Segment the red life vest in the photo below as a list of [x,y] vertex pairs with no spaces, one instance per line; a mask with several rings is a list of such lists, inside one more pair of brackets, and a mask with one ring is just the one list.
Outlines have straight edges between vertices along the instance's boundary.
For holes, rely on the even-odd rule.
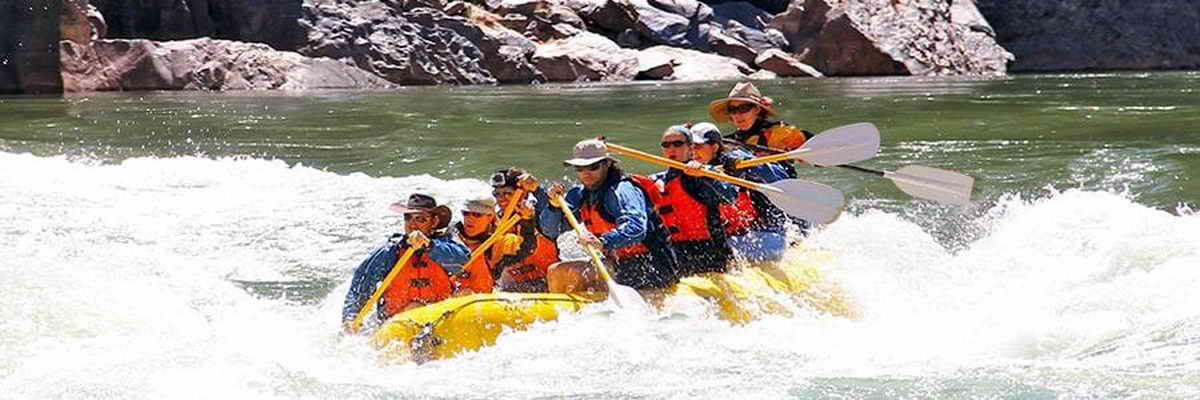
[[661,192],[656,187],[649,191],[654,206],[661,218],[670,242],[679,242],[708,240],[712,238],[708,221],[709,212],[707,207],[691,195],[682,185],[683,175],[676,175],[665,182]]
[[747,189],[739,189],[737,197],[733,203],[722,203],[719,208],[721,218],[725,223],[724,229],[728,236],[738,236],[747,233],[751,226],[758,216],[758,213]]
[[385,291],[383,295],[383,308],[387,315],[393,315],[403,310],[408,303],[416,301],[423,304],[427,304],[443,300],[450,297],[453,292],[453,283],[449,275],[441,265],[430,258],[429,251],[419,249],[406,266],[397,265],[392,268],[402,268],[391,284]]

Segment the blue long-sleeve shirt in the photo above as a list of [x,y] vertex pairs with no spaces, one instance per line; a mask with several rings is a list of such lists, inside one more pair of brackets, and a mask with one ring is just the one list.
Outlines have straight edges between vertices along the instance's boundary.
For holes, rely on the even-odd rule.
[[[351,282],[351,286],[346,296],[343,309],[343,320],[347,321],[354,318],[382,281],[395,265],[399,257],[398,253],[404,242],[404,236],[397,234],[390,238],[388,242],[372,251],[370,255],[356,268]],[[448,234],[430,236],[430,243],[428,247],[419,251],[428,251],[433,261],[441,265],[446,272],[453,274],[460,273],[469,256],[469,248],[455,240]]]
[[[579,184],[573,187],[563,196],[567,206],[574,212],[581,208],[581,203],[585,197],[594,200],[598,195],[602,208],[616,215],[615,228],[599,237],[603,243],[605,250],[613,250],[639,243],[645,239],[648,229],[648,214],[644,194],[632,183],[626,180],[610,179],[594,192]],[[539,226],[544,234],[551,239],[557,239],[559,235],[572,229],[565,219],[561,209],[546,206],[538,215]]]
[[[781,180],[791,178],[786,168],[777,162],[761,164],[751,167],[725,172],[729,175],[761,183],[772,183]],[[746,151],[739,149],[730,149],[723,152],[720,157],[712,159],[711,164],[718,165],[722,165],[730,159],[737,160],[745,160],[753,158],[753,155]]]

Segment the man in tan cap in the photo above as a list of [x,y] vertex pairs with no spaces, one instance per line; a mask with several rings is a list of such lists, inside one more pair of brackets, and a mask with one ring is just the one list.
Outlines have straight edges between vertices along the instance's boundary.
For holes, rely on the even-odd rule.
[[[674,251],[667,245],[660,219],[647,197],[646,186],[653,187],[653,182],[644,177],[627,176],[608,153],[606,144],[597,138],[579,142],[575,147],[572,158],[564,161],[564,165],[574,167],[580,183],[566,192],[562,184],[554,184],[548,191],[551,206],[541,211],[538,217],[542,232],[555,239],[562,233],[572,229],[563,216],[564,210],[577,213],[587,231],[578,238],[579,244],[601,250],[614,267],[611,272],[616,283],[640,289],[665,287],[678,281]],[[586,262],[563,262],[550,267],[549,279],[550,291],[567,292],[587,288],[601,287],[598,276]],[[565,196],[566,205],[558,203],[559,196]]]
[[[800,148],[813,134],[782,121],[772,121],[767,118],[775,115],[774,102],[771,98],[762,95],[752,82],[736,83],[727,97],[711,102],[708,108],[710,115],[715,122],[732,122],[736,130],[727,137],[744,144],[763,146],[783,151],[789,151]],[[760,156],[770,154],[765,152],[755,152]]]
[[[494,233],[496,222],[495,212],[496,202],[489,196],[480,196],[467,200],[461,213],[463,219],[453,226],[454,237],[473,252]],[[499,243],[489,250],[487,255],[479,258],[474,262],[464,266],[463,271],[452,278],[460,294],[475,293],[488,293],[493,290],[494,280],[491,267],[493,260],[499,258],[504,246]],[[506,242],[505,238],[501,238],[500,242]],[[519,240],[515,235],[512,239]]]
[[[446,231],[451,217],[451,211],[428,194],[414,193],[405,201],[393,203],[389,208],[404,215],[405,234],[393,234],[386,244],[378,248],[356,268],[351,285],[344,302],[343,322],[352,321],[377,287],[393,268],[402,268],[384,292],[376,311],[381,322],[395,314],[417,306],[442,300],[451,296],[455,290],[449,275],[460,273],[469,253],[466,247],[452,239]],[[406,265],[396,265],[401,255],[411,248],[418,249]]]

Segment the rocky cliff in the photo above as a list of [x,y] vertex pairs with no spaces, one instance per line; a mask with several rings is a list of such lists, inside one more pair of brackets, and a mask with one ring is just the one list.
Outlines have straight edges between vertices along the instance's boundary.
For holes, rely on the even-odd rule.
[[1185,0],[1113,1],[958,0],[466,0],[12,0],[0,20],[0,88],[13,92],[161,89],[247,89],[372,88],[405,85],[519,83],[587,81],[765,79],[780,76],[946,75],[999,76],[1010,71],[1188,68],[1200,65],[1200,5]]

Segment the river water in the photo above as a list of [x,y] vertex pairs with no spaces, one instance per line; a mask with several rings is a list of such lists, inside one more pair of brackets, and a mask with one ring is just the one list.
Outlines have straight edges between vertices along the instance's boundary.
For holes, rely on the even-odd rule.
[[[430,191],[455,206],[488,188],[482,180],[498,167],[521,166],[550,181],[573,176],[559,163],[578,139],[603,135],[615,142],[657,153],[658,133],[673,122],[707,119],[705,104],[727,92],[732,83],[415,88],[384,92],[222,93],[133,93],[78,95],[64,99],[0,97],[0,310],[0,398],[196,398],[733,398],[1197,398],[1200,392],[1200,254],[1200,72],[1017,76],[985,80],[873,78],[768,81],[759,87],[779,102],[782,118],[814,132],[856,122],[874,122],[884,135],[880,156],[857,165],[888,170],[918,164],[966,173],[978,179],[972,204],[958,208],[911,199],[886,180],[842,169],[802,169],[803,177],[842,189],[850,200],[847,212],[808,240],[836,257],[821,269],[861,306],[864,318],[854,322],[817,313],[793,317],[769,317],[740,327],[709,319],[636,319],[619,314],[585,313],[502,336],[498,345],[453,359],[423,364],[380,364],[365,340],[336,334],[347,279],[361,258],[401,224],[385,206],[415,191]],[[627,170],[651,173],[656,167],[626,159]]]

